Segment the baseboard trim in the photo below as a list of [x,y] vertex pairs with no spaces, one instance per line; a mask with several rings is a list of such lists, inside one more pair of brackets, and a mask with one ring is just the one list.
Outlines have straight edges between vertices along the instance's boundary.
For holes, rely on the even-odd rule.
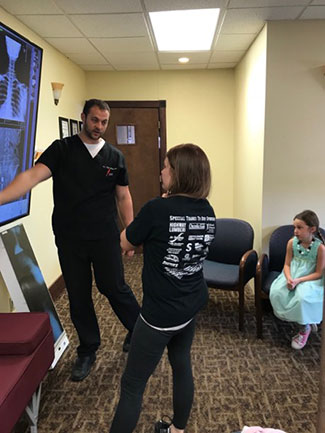
[[62,274],[54,281],[54,282],[50,287],[49,289],[51,296],[54,301],[58,299],[62,294],[65,288],[65,283]]

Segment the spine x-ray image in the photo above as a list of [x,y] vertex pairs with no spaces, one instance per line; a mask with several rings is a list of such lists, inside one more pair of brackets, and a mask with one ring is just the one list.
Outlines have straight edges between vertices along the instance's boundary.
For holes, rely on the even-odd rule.
[[9,120],[14,120],[23,122],[25,121],[25,117],[27,105],[27,86],[23,83],[19,81],[16,75],[15,66],[17,60],[21,49],[21,44],[9,37],[10,36],[5,36],[6,48],[9,60],[8,71],[4,74],[0,76],[0,117]]
[[[4,188],[13,180],[16,175],[32,166],[34,151],[39,91],[42,51],[41,49],[0,23],[0,191]],[[30,192],[23,197],[13,202],[0,207],[0,225],[29,214]]]

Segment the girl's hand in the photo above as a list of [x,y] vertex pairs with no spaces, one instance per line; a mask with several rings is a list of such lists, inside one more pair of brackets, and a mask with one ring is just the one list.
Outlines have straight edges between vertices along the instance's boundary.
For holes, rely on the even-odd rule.
[[290,279],[290,281],[288,281],[287,286],[290,291],[295,289],[298,284],[300,283],[300,279],[298,278],[294,279]]
[[294,279],[292,281],[292,285],[293,289],[295,289],[297,285],[301,282],[299,278]]
[[293,280],[291,277],[287,279],[287,286],[288,290],[293,290],[294,288],[293,284]]

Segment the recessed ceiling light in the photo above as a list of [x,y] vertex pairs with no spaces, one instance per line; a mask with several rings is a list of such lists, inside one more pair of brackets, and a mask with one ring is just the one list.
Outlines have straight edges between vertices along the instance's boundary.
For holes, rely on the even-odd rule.
[[151,12],[149,14],[157,44],[159,51],[195,51],[210,50],[215,32],[219,15],[220,9],[216,8],[210,9],[181,10],[173,11]]
[[190,59],[187,57],[182,57],[178,58],[178,60],[179,62],[184,64],[189,62]]

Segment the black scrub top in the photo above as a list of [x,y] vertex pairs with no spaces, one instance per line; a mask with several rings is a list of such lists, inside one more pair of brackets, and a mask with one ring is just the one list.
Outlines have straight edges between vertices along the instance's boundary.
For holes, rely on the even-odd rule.
[[112,224],[116,224],[117,212],[115,197],[115,185],[128,186],[128,176],[123,154],[117,149],[106,142],[94,159],[78,135],[59,140],[55,140],[42,154],[37,162],[45,165],[51,170],[53,179],[53,188],[54,208],[52,218],[53,231],[56,236],[83,239],[100,239],[108,235],[112,228]]

